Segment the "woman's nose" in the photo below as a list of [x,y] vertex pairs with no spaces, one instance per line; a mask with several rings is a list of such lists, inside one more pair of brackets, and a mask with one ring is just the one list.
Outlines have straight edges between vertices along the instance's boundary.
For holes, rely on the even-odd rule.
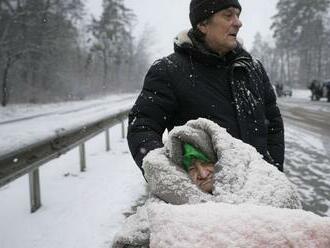
[[206,168],[201,165],[198,165],[197,168],[198,168],[198,172],[199,178],[203,179],[208,177],[209,173],[209,172]]

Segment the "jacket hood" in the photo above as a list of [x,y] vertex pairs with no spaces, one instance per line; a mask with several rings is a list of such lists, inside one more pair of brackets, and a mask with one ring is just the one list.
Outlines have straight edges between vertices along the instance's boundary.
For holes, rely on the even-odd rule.
[[203,42],[194,37],[192,30],[184,30],[177,35],[174,40],[174,51],[180,53],[187,54],[204,63],[209,64],[214,64],[219,65],[217,64],[229,65],[239,60],[252,60],[251,55],[244,49],[240,43],[238,43],[237,47],[233,50],[225,55],[226,56],[221,56],[207,48],[203,43]]

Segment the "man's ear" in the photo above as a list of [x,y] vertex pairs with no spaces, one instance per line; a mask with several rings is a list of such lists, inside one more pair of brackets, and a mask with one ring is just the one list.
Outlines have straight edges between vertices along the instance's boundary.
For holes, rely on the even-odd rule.
[[202,32],[204,34],[208,33],[207,32],[207,26],[208,22],[206,21],[204,21],[199,23],[198,22],[197,27],[201,33]]

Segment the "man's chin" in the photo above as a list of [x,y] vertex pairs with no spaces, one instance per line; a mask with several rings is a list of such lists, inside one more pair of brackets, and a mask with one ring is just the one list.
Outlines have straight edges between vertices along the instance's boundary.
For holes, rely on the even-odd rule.
[[235,40],[231,42],[230,49],[230,50],[234,50],[238,45],[238,42],[235,38]]
[[236,40],[231,40],[229,43],[228,41],[224,50],[224,52],[225,54],[229,52],[234,50],[238,45],[238,41],[235,39]]

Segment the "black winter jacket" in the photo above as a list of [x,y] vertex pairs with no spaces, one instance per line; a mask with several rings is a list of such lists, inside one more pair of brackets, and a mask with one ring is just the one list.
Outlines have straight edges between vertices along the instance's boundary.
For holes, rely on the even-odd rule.
[[230,134],[253,146],[263,155],[265,160],[277,166],[279,170],[283,171],[284,150],[284,138],[283,123],[279,109],[276,104],[276,98],[273,88],[261,63],[253,59],[244,49],[239,46],[224,57],[218,56],[206,50],[190,34],[182,33],[176,40],[174,53],[155,62],[147,73],[142,91],[138,98],[129,115],[128,142],[130,150],[137,164],[141,169],[143,157],[151,150],[163,146],[162,135],[165,129],[171,130],[175,126],[184,124],[190,120],[202,117],[212,120],[228,130]]

